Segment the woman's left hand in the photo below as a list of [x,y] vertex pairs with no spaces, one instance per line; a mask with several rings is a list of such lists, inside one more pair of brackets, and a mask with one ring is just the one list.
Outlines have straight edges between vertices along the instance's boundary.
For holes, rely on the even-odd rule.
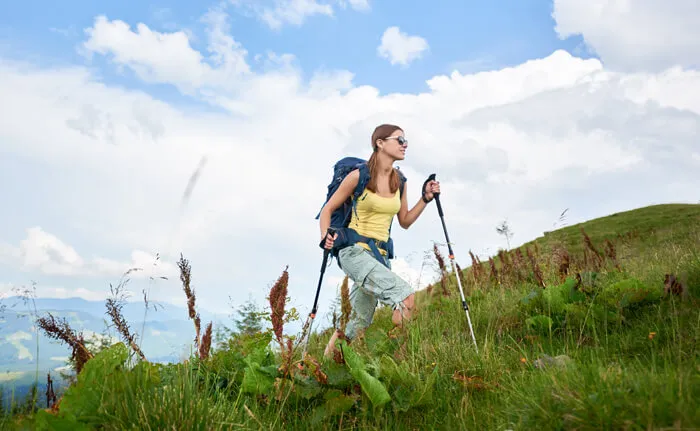
[[434,198],[434,194],[436,193],[440,193],[440,183],[437,181],[433,180],[428,182],[425,186],[424,193],[424,195],[427,200],[431,200]]

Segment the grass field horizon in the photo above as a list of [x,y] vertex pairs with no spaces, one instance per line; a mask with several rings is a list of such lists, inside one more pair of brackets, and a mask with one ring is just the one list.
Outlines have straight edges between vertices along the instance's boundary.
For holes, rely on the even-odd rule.
[[[45,315],[38,326],[73,348],[72,364],[80,371],[75,382],[44,409],[27,402],[2,415],[0,425],[9,429],[371,429],[687,429],[700,428],[700,368],[697,350],[700,328],[700,204],[662,204],[628,210],[553,230],[511,249],[502,249],[483,262],[468,250],[457,250],[458,274],[451,272],[442,246],[435,245],[432,256],[443,278],[416,293],[417,314],[404,328],[393,328],[389,310],[381,306],[368,330],[350,344],[340,341],[332,359],[322,357],[332,328],[310,335],[308,357],[302,362],[298,335],[284,333],[286,323],[307,318],[288,308],[287,283],[292,275],[285,268],[269,294],[269,302],[263,314],[249,315],[251,328],[258,326],[266,329],[228,334],[215,341],[216,329],[198,318],[194,293],[188,284],[192,273],[196,273],[196,262],[180,259],[182,288],[194,325],[195,350],[187,361],[173,364],[151,364],[133,341],[133,331],[121,317],[119,300],[107,301],[108,313],[122,335],[122,343],[88,347],[76,332]],[[457,288],[457,275],[464,286],[479,352],[474,349]],[[346,278],[334,324],[343,330],[350,312]]]

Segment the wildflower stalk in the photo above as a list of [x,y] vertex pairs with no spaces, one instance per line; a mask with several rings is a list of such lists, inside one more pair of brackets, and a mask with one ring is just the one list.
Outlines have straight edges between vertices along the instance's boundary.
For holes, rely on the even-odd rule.
[[450,296],[446,286],[447,271],[444,259],[438,248],[436,243],[434,243],[433,252],[438,263],[438,266],[440,270],[440,281],[444,297],[445,296]]
[[[124,279],[114,288],[110,283],[110,287],[112,297],[106,299],[106,304],[107,312],[118,331],[134,352],[136,352],[143,361],[147,359],[135,341],[135,334],[132,334],[128,324],[122,313],[122,309],[125,299],[123,293],[124,287],[128,281],[128,279]],[[129,271],[125,274],[128,275]]]
[[349,320],[352,309],[349,294],[349,277],[346,275],[341,286],[340,292],[341,294],[341,307],[340,326],[340,330],[344,333],[346,329],[346,326]]
[[207,325],[203,337],[201,334],[201,318],[195,307],[196,301],[196,296],[195,291],[191,284],[192,279],[191,272],[191,266],[188,260],[181,255],[178,264],[180,271],[180,279],[182,283],[182,287],[187,299],[188,317],[193,320],[195,331],[195,337],[194,339],[195,349],[200,359],[204,359],[208,358],[211,345],[212,333],[212,321]]

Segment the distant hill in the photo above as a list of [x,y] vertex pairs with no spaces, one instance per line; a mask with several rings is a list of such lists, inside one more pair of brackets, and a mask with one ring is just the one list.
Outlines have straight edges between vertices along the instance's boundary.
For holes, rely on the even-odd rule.
[[[105,317],[106,308],[104,301],[91,301],[76,297],[70,298],[37,298],[33,300],[38,310],[49,311],[53,310],[83,312],[99,318]],[[186,319],[188,315],[186,307],[169,304],[159,304],[156,311],[150,306],[146,318],[150,321],[164,321]],[[130,322],[142,322],[144,318],[144,303],[140,301],[136,302],[126,302],[122,308],[122,312],[126,320]],[[29,311],[28,307],[33,307],[33,304],[24,304],[23,299],[17,296],[2,299],[3,303],[9,309]],[[215,315],[205,310],[201,310],[200,314],[203,320],[211,320]]]
[[[22,387],[35,381],[38,359],[40,382],[45,381],[48,370],[58,379],[58,371],[65,366],[71,350],[62,343],[49,338],[40,330],[37,356],[37,342],[34,324],[34,306],[38,316],[45,316],[49,311],[55,318],[65,318],[74,330],[83,332],[86,340],[97,337],[110,336],[116,341],[119,337],[107,315],[104,301],[91,301],[80,298],[36,298],[33,303],[25,303],[21,296],[3,298],[2,303],[6,308],[0,315],[0,385]],[[157,362],[177,361],[183,356],[187,356],[195,335],[193,323],[189,320],[186,308],[168,304],[155,310],[149,309],[144,324],[144,304],[140,302],[129,302],[124,305],[122,312],[132,331],[138,334],[137,341],[150,361]],[[215,314],[205,310],[199,310],[203,325],[211,321],[231,325],[226,315]]]

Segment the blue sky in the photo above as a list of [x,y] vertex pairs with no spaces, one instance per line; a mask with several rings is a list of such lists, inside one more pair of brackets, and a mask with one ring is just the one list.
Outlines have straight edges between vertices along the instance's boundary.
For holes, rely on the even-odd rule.
[[[526,242],[548,230],[566,207],[569,224],[652,203],[697,202],[698,135],[700,128],[700,28],[696,0],[679,0],[672,5],[650,2],[625,5],[605,0],[591,8],[589,0],[442,2],[367,1],[368,8],[357,7],[363,0],[236,0],[228,4],[166,1],[150,4],[131,2],[6,2],[0,10],[0,174],[0,200],[13,210],[0,212],[0,292],[36,280],[41,295],[101,298],[130,266],[150,267],[157,252],[171,281],[159,283],[152,293],[164,301],[182,302],[174,264],[181,251],[192,262],[203,307],[226,313],[229,298],[240,303],[252,295],[259,304],[285,265],[290,265],[290,294],[304,316],[317,283],[319,259],[317,215],[334,161],[345,155],[368,156],[370,133],[379,122],[401,123],[410,141],[407,160],[400,166],[409,178],[409,204],[416,203],[424,178],[435,171],[442,180],[443,204],[458,260],[466,267],[469,250],[486,257],[505,245],[494,226],[508,218],[514,231],[511,246]],[[393,229],[398,255],[394,269],[418,289],[436,274],[423,266],[423,254],[444,239],[435,208],[430,206],[410,230]],[[265,8],[296,6],[333,12],[307,15],[296,23],[265,21]],[[209,157],[187,208],[179,208],[186,183],[202,156]],[[343,275],[335,265],[325,279],[320,308],[326,310]],[[378,53],[383,37],[395,25],[385,51],[406,64],[394,63]],[[268,53],[294,55],[291,69],[269,60]],[[160,37],[136,33],[140,22]],[[148,281],[142,278],[134,287],[137,298]],[[175,32],[186,33],[189,47],[179,43]],[[214,53],[228,60],[222,65],[210,61]],[[202,19],[210,10],[218,21]]]
[[[287,24],[278,29],[272,29],[242,6],[228,5],[232,36],[248,50],[249,58],[270,51],[278,53],[293,53],[297,59],[295,64],[302,68],[307,78],[316,70],[347,69],[355,74],[354,85],[372,85],[385,94],[395,92],[416,92],[428,90],[424,81],[436,75],[450,73],[455,69],[465,72],[495,69],[518,64],[529,59],[545,56],[557,49],[564,49],[584,58],[592,56],[583,46],[581,36],[572,36],[564,40],[557,37],[553,25],[551,1],[486,0],[468,1],[447,0],[438,2],[408,2],[388,0],[372,3],[369,11],[335,8],[333,17],[318,14],[306,17],[302,25]],[[200,39],[191,42],[196,49],[204,48],[202,16],[215,4],[182,1],[155,3],[125,2],[98,3],[83,1],[61,2],[33,1],[8,3],[0,19],[0,36],[11,43],[10,54],[56,63],[85,63],[76,48],[84,38],[83,30],[93,25],[95,16],[104,14],[107,18],[123,20],[133,28],[139,23],[143,23],[153,30],[165,32],[186,28]],[[385,29],[393,24],[410,35],[419,35],[428,41],[429,49],[422,58],[405,68],[395,66],[377,55],[376,50]],[[139,88],[140,83],[128,74],[119,75],[113,68],[104,68],[106,61],[98,58],[93,65],[99,67],[106,81]],[[177,97],[168,86],[150,85],[149,90],[163,97]]]

